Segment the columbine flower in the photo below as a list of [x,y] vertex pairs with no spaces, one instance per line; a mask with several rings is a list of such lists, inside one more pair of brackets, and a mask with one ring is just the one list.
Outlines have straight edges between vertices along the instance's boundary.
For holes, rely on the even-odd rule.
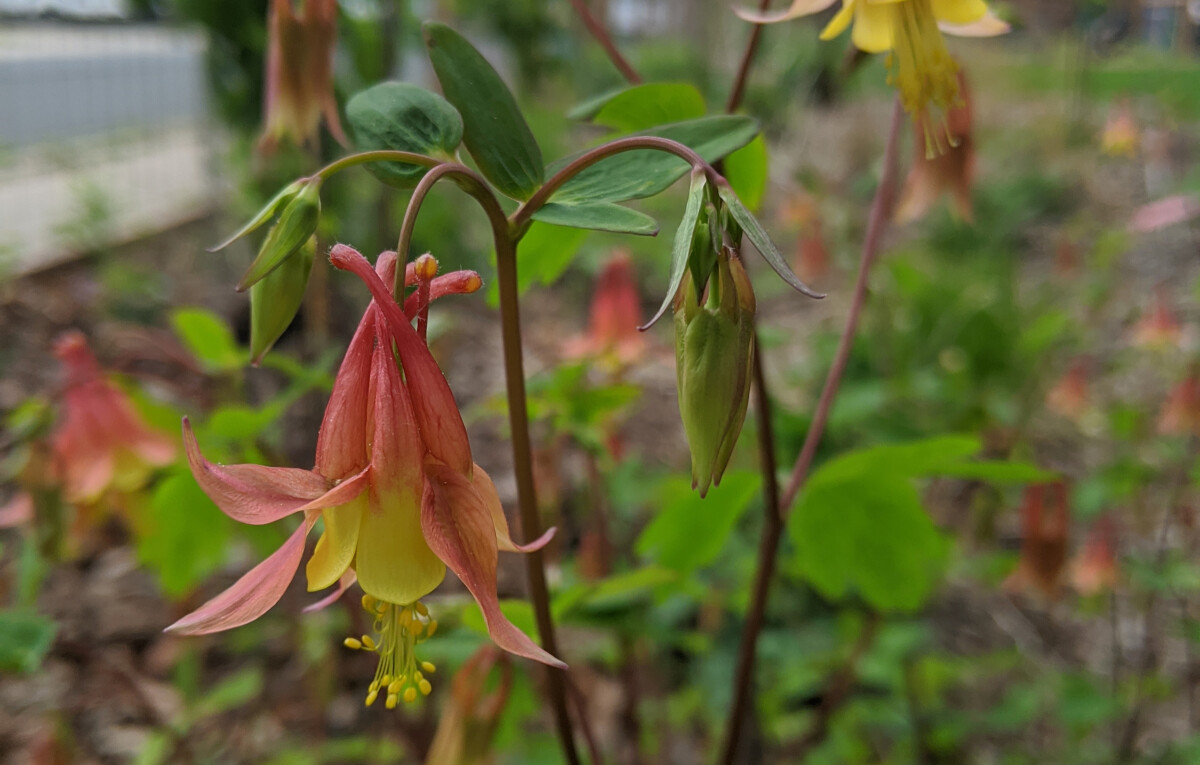
[[[971,190],[975,166],[975,156],[972,134],[972,112],[970,94],[964,73],[960,69],[958,76],[959,102],[948,110],[941,124],[922,124],[914,134],[915,144],[912,165],[896,206],[895,221],[902,224],[919,219],[927,213],[942,194],[950,193],[953,203],[952,210],[957,218],[968,222],[972,221]],[[932,134],[941,151],[930,154],[927,145],[927,136]]]
[[1018,566],[1005,582],[1005,588],[1017,591],[1033,589],[1048,599],[1055,599],[1059,592],[1066,563],[1070,517],[1068,486],[1062,482],[1027,487],[1021,511],[1022,542]]
[[1134,345],[1154,349],[1165,349],[1169,347],[1178,347],[1182,338],[1183,330],[1181,325],[1170,308],[1169,300],[1164,289],[1156,290],[1154,299],[1149,309],[1132,329],[1131,340]]
[[[842,0],[841,8],[821,33],[821,39],[828,40],[837,37],[853,24],[852,41],[857,48],[868,53],[888,52],[889,82],[896,87],[905,109],[923,124],[928,126],[930,108],[943,113],[958,104],[957,66],[947,51],[942,32],[964,36],[994,36],[1008,31],[1008,26],[990,13],[984,0]],[[791,8],[779,13],[760,13],[737,9],[738,16],[755,23],[774,23],[820,12],[832,6],[836,0],[793,0]],[[937,147],[931,134],[926,130],[927,150],[931,155]]]
[[357,578],[374,633],[345,640],[346,646],[378,653],[380,663],[366,699],[369,706],[382,693],[389,708],[429,693],[432,665],[418,660],[415,649],[438,628],[421,599],[441,583],[449,566],[478,601],[493,641],[503,649],[554,666],[566,666],[537,646],[501,614],[496,590],[497,550],[531,551],[549,542],[552,530],[527,547],[513,544],[495,487],[485,472],[473,463],[465,427],[444,376],[410,322],[422,311],[421,295],[433,299],[452,292],[475,292],[481,282],[472,271],[449,274],[422,285],[401,310],[383,283],[391,283],[395,254],[380,255],[377,273],[358,252],[338,244],[330,255],[335,266],[352,271],[367,283],[375,300],[366,311],[341,365],[319,434],[314,471],[246,465],[219,466],[205,461],[185,419],[184,433],[190,465],[199,485],[227,515],[245,523],[265,524],[300,512],[305,520],[280,549],[227,590],[168,629],[197,634],[229,629],[257,618],[279,600],[302,559],[306,534],[320,516],[325,528],[305,569],[310,592],[339,584],[339,592]]
[[1200,437],[1200,378],[1194,371],[1172,389],[1161,410],[1157,426],[1158,432],[1165,435],[1194,434]]
[[1101,149],[1103,153],[1112,156],[1132,157],[1136,155],[1139,141],[1139,131],[1130,99],[1124,96],[1111,106],[1101,137]]
[[1070,419],[1077,420],[1087,412],[1091,405],[1088,382],[1090,358],[1082,357],[1072,362],[1064,376],[1051,388],[1046,397],[1046,404],[1052,410]]
[[131,492],[142,487],[154,469],[172,463],[176,452],[175,445],[165,436],[152,430],[144,423],[126,394],[105,379],[98,363],[81,333],[72,331],[56,340],[54,351],[65,367],[67,378],[63,401],[63,418],[53,435],[53,448],[63,482],[65,498],[72,503],[93,504],[108,491]]
[[322,115],[330,132],[339,143],[346,145],[346,139],[341,127],[333,92],[332,70],[336,36],[337,0],[304,0],[304,8],[298,16],[291,0],[271,0],[268,22],[269,30],[264,129],[259,146],[264,151],[271,151],[281,139],[288,138],[298,144],[307,144],[315,139]]
[[597,278],[590,309],[588,332],[584,337],[571,340],[565,348],[567,356],[591,356],[610,357],[622,365],[635,360],[645,350],[645,341],[638,329],[642,322],[641,302],[637,291],[631,259],[627,251],[618,251],[611,259]]
[[1105,515],[1098,520],[1089,533],[1083,549],[1073,561],[1071,573],[1072,583],[1077,591],[1084,596],[1090,596],[1111,590],[1116,586],[1118,579],[1118,570],[1116,550],[1116,531],[1113,519],[1110,515]]

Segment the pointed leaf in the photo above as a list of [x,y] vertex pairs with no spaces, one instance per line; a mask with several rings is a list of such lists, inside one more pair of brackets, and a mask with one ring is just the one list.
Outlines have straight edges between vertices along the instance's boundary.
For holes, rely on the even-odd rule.
[[577,228],[651,236],[657,235],[659,229],[657,222],[651,217],[633,209],[610,203],[582,204],[573,204],[549,202],[532,215],[533,219],[552,224]]
[[705,197],[707,182],[706,173],[700,168],[694,168],[691,177],[687,204],[673,243],[672,257],[667,289],[662,303],[654,316],[639,329],[647,329],[658,321],[672,302],[686,271],[693,239],[693,232],[698,221]]
[[[616,202],[653,196],[663,191],[689,170],[688,162],[672,154],[656,150],[638,149],[616,154],[593,165],[565,183],[551,198],[553,202]],[[714,162],[747,144],[758,134],[758,122],[746,116],[722,115],[689,120],[655,128],[636,134],[667,138],[688,146],[708,162]],[[578,155],[556,160],[547,170],[552,173],[564,166]]]
[[320,179],[315,179],[308,182],[292,200],[287,203],[274,226],[269,231],[261,246],[258,254],[241,279],[237,287],[238,291],[244,291],[262,279],[300,249],[316,231],[320,216]]
[[278,211],[295,197],[309,180],[308,178],[301,178],[293,182],[278,192],[249,222],[223,242],[207,250],[210,252],[217,252],[260,227],[275,216]]
[[[384,82],[360,92],[350,99],[345,108],[359,151],[367,151],[387,149],[417,153],[451,160],[464,135],[462,118],[454,107],[442,97],[410,83]],[[369,171],[384,183],[403,189],[412,188],[427,171],[427,167],[399,162],[379,162],[366,165]]]
[[795,275],[762,226],[741,201],[728,184],[718,184],[719,194],[733,218],[742,228],[745,234],[776,273],[793,288],[810,297],[823,298],[825,294],[814,291],[806,285]]
[[427,22],[422,29],[432,64],[447,100],[458,109],[463,121],[463,141],[484,176],[504,194],[515,199],[526,200],[544,182],[544,165],[541,152],[512,94],[496,71],[470,42],[449,27],[442,24]]

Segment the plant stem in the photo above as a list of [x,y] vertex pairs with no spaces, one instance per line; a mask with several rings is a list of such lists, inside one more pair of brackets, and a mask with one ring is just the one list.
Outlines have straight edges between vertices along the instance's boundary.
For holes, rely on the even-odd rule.
[[[763,28],[763,24],[754,24],[740,63],[738,71],[725,108],[726,113],[733,113],[740,105],[743,99],[750,69],[757,51]],[[760,0],[758,11],[763,12],[769,8],[771,0]]]
[[396,150],[376,150],[349,155],[338,159],[327,165],[310,177],[326,179],[333,174],[349,167],[372,162],[389,161],[433,167],[447,161],[416,153]]
[[[535,539],[541,533],[532,468],[533,464],[531,441],[529,431],[518,298],[516,250],[515,242],[509,237],[507,223],[501,211],[499,219],[493,218],[495,240],[507,394],[514,463],[523,533],[526,539]],[[545,575],[543,553],[539,550],[526,554],[528,580],[542,646],[553,655],[559,655]],[[580,762],[573,735],[567,704],[565,671],[546,667],[548,691],[555,716],[557,730],[566,760],[571,765],[576,765]]]
[[620,52],[610,35],[604,23],[595,17],[588,6],[585,0],[571,0],[572,6],[589,32],[603,48],[611,61],[628,83],[635,85],[639,84],[643,81],[636,70]]
[[589,167],[611,156],[628,151],[643,149],[656,150],[676,155],[694,167],[698,166],[703,168],[709,180],[714,186],[725,181],[715,169],[692,149],[679,142],[655,136],[633,136],[609,142],[588,151],[575,158],[549,179],[523,204],[511,215],[510,224],[514,231],[519,231],[529,222],[533,214],[548,202],[551,196],[569,180]]
[[766,606],[788,511],[803,485],[825,427],[848,360],[865,299],[869,272],[876,256],[895,181],[899,135],[904,110],[897,100],[894,108],[883,161],[883,170],[870,211],[857,279],[845,325],[810,426],[787,487],[781,499],[772,496],[775,470],[771,469],[768,477],[767,465],[774,460],[773,442],[770,438],[769,401],[763,379],[760,354],[755,354],[756,405],[764,467],[768,506],[759,548],[757,570],[740,646],[733,690],[733,702],[726,723],[726,733],[718,762],[724,765],[733,765],[753,678],[757,641],[763,625]]

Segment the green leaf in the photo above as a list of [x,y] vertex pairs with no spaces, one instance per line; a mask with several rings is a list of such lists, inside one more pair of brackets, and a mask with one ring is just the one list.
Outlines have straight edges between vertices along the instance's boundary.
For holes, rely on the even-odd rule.
[[733,189],[751,212],[758,210],[765,195],[768,178],[768,155],[764,138],[760,132],[753,141],[727,156],[724,161],[723,173]]
[[809,486],[823,481],[838,482],[866,477],[874,472],[881,471],[912,478],[938,474],[946,467],[960,463],[980,450],[981,446],[979,439],[969,436],[941,436],[910,442],[875,446],[846,453],[823,465],[809,480]]
[[428,22],[423,26],[424,38],[432,64],[447,100],[458,109],[463,121],[463,141],[484,176],[504,194],[515,199],[526,200],[543,182],[544,165],[541,152],[512,94],[493,67],[464,37],[443,24]]
[[674,239],[672,247],[672,257],[667,289],[662,303],[654,315],[643,327],[652,326],[665,312],[673,300],[686,272],[693,241],[693,233],[699,218],[706,194],[707,184],[707,177],[701,168],[694,168],[691,175],[688,197],[684,213]]
[[[622,152],[598,162],[566,182],[551,198],[556,202],[617,202],[653,196],[663,191],[689,170],[689,163],[675,155],[656,150],[639,149]],[[714,162],[751,142],[758,133],[758,122],[746,116],[722,115],[701,118],[658,127],[636,134],[667,138],[688,146],[708,162]],[[580,155],[576,154],[556,161],[548,169],[551,173],[558,170]]]
[[733,218],[742,228],[747,236],[777,274],[788,284],[805,295],[816,298],[823,298],[825,294],[816,292],[803,283],[792,271],[785,260],[761,225],[741,201],[731,187],[726,184],[718,184],[719,194]]
[[151,499],[150,512],[137,519],[137,550],[139,560],[156,573],[164,591],[173,598],[185,594],[218,568],[224,562],[231,529],[229,520],[202,491],[186,469],[178,469],[158,484]]
[[[444,98],[410,83],[383,82],[354,95],[346,104],[346,113],[359,151],[388,150],[406,151],[451,160],[463,136],[463,121],[457,110]],[[398,162],[380,162],[367,164],[367,169],[384,183],[403,189],[412,188],[429,169],[423,166]]]
[[706,105],[703,97],[694,85],[687,83],[649,83],[632,87],[614,94],[590,117],[592,122],[622,132],[631,132],[649,129],[655,126],[695,119],[706,115]]
[[57,629],[54,621],[31,610],[22,609],[0,610],[0,671],[30,673],[38,669],[52,645]]
[[578,204],[558,203],[552,202],[546,204],[533,214],[533,219],[546,223],[576,228],[654,236],[659,232],[659,226],[654,219],[638,211],[612,203]]
[[812,481],[801,496],[788,526],[795,549],[794,564],[801,575],[826,598],[840,601],[853,591],[876,609],[887,611],[914,611],[923,605],[942,576],[947,560],[949,545],[922,507],[919,496],[910,479],[891,473],[878,473],[845,480]]
[[257,667],[251,667],[240,671],[224,679],[209,691],[197,703],[191,711],[193,718],[197,720],[227,712],[250,703],[262,693],[264,682],[263,671]]
[[747,471],[733,471],[725,475],[720,485],[712,488],[703,500],[692,490],[689,479],[676,478],[669,480],[668,499],[663,508],[640,535],[635,548],[637,553],[668,569],[689,573],[709,564],[720,554],[736,524],[760,491],[762,480],[759,474]]
[[989,461],[979,461],[977,462],[963,462],[944,466],[936,471],[938,475],[979,480],[995,484],[1035,484],[1049,482],[1059,479],[1059,475],[1028,463]]
[[586,230],[534,222],[525,233],[518,246],[518,257],[520,265],[518,272],[518,289],[522,293],[534,284],[551,285],[563,274],[587,237]]
[[244,354],[238,346],[231,331],[223,320],[212,312],[199,308],[181,308],[172,312],[170,319],[172,328],[188,350],[208,372],[228,372],[240,368],[244,361]]

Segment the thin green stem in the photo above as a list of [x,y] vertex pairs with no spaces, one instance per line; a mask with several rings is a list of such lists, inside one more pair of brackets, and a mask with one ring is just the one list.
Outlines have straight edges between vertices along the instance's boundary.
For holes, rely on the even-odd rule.
[[324,180],[337,172],[350,167],[367,163],[383,161],[399,162],[427,167],[433,167],[445,163],[445,159],[440,159],[417,153],[395,150],[374,150],[346,156],[338,159],[327,165],[315,173],[312,177]]
[[655,150],[673,154],[688,162],[694,167],[698,166],[703,168],[713,186],[725,181],[711,165],[693,150],[685,145],[674,140],[653,136],[633,136],[615,140],[597,147],[575,158],[549,179],[523,204],[511,215],[510,224],[514,231],[518,231],[531,220],[533,214],[548,202],[553,195],[569,180],[593,165],[614,155],[633,150]]

